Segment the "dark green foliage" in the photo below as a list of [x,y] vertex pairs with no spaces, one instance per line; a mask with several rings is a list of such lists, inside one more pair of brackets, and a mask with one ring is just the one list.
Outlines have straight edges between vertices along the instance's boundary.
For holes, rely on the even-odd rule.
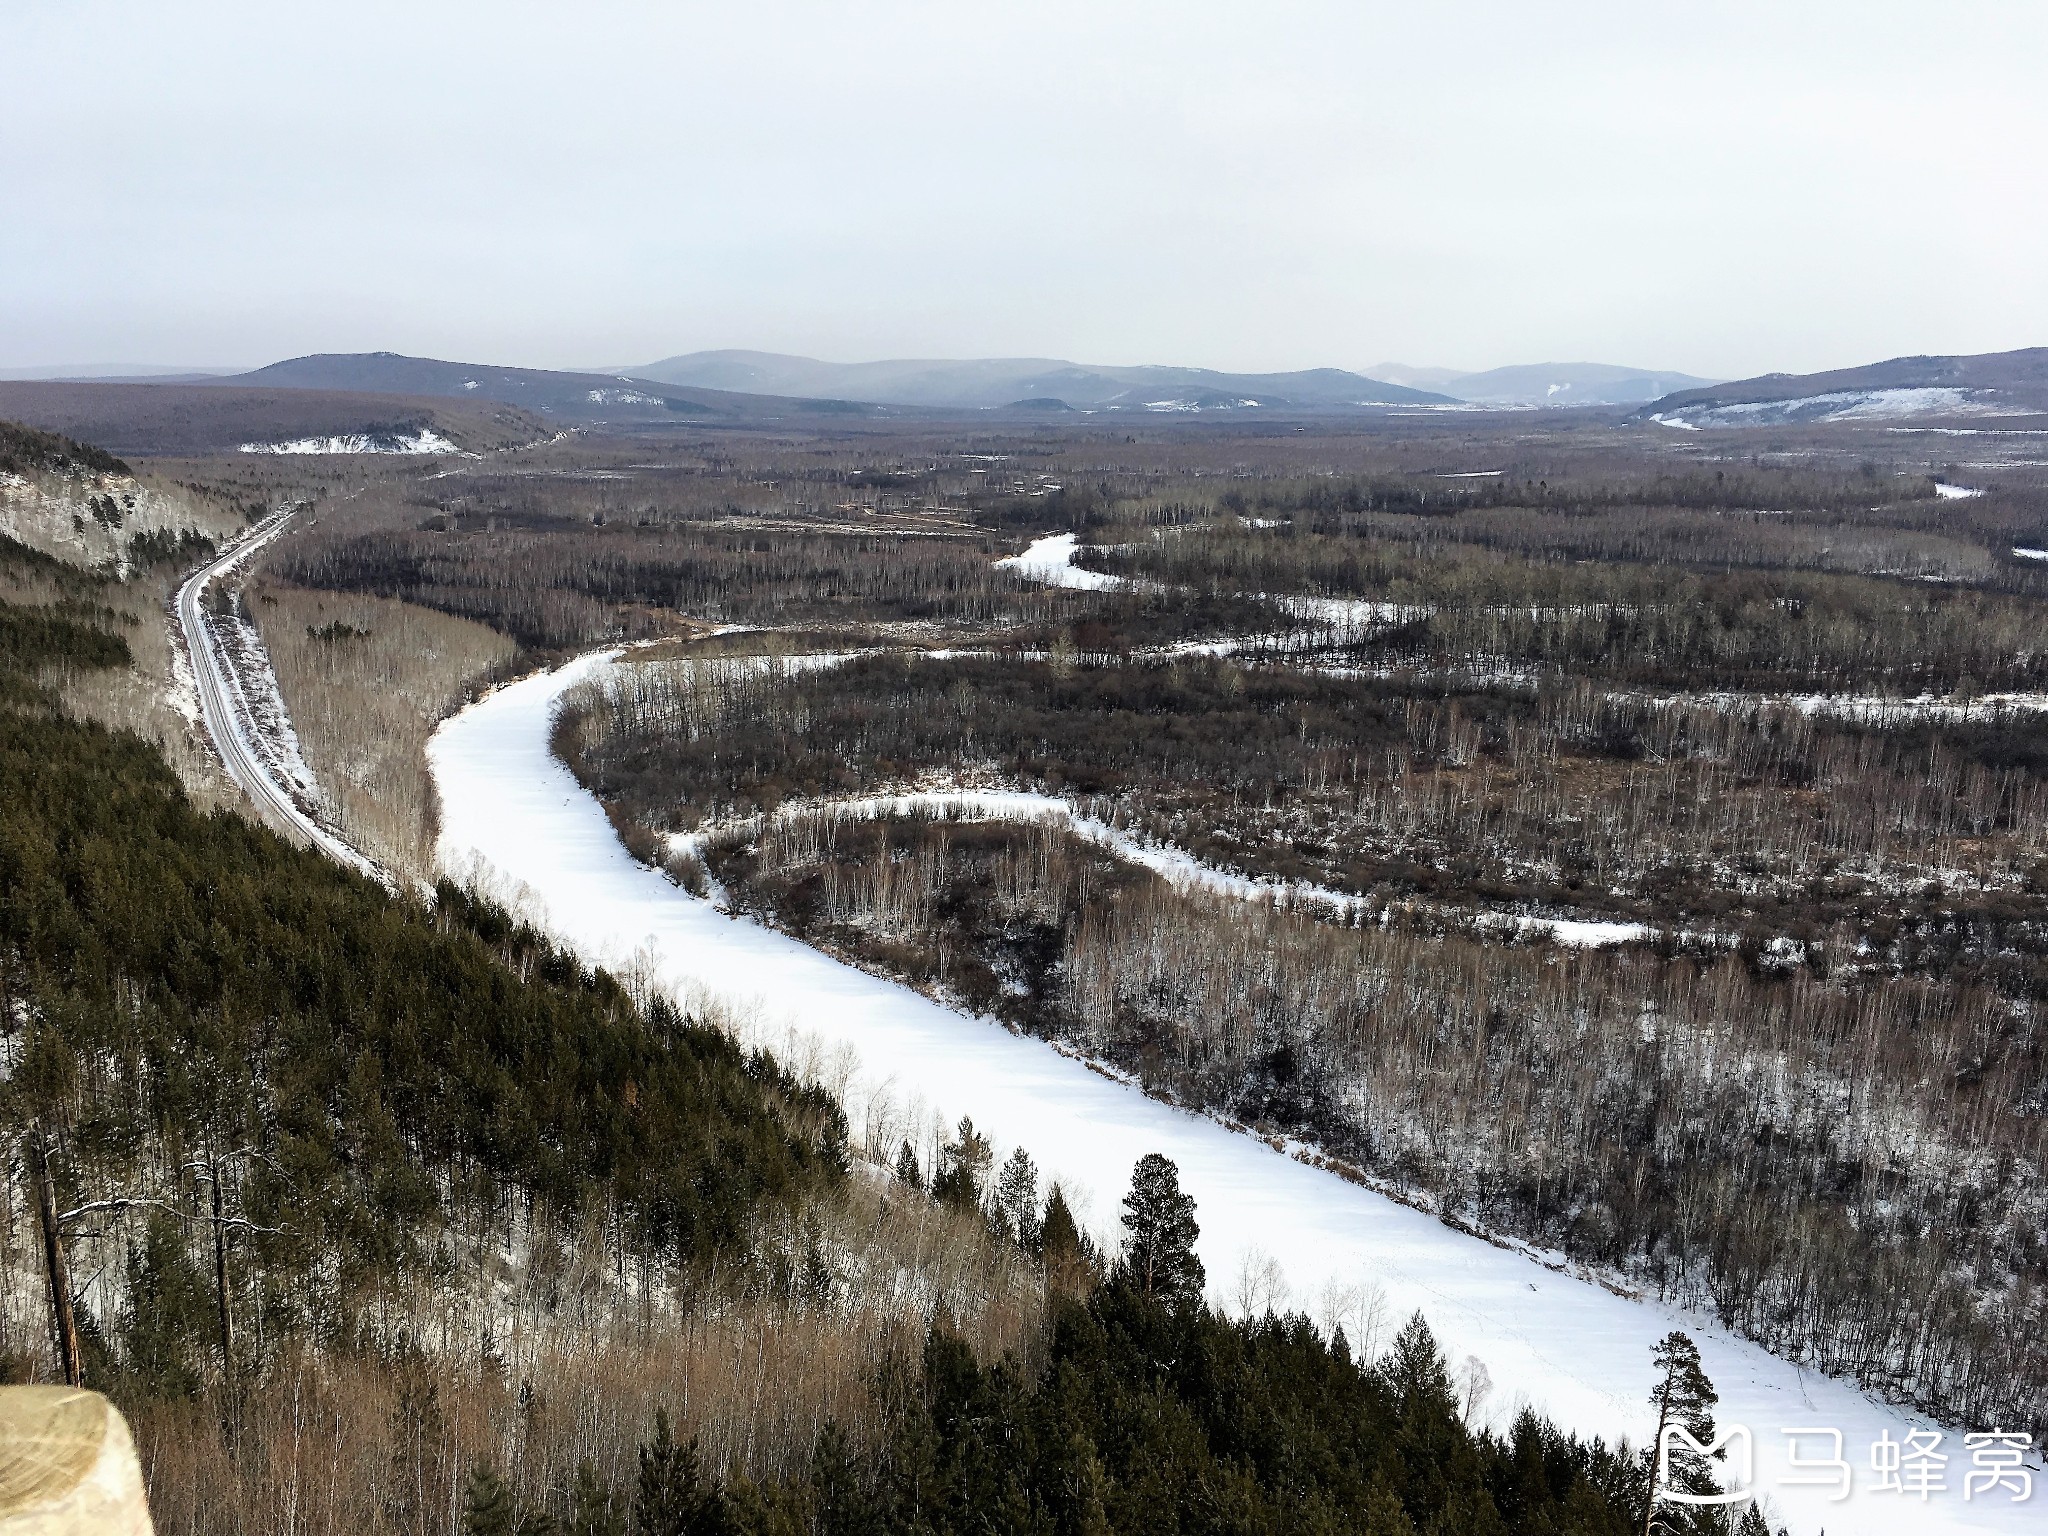
[[591,1464],[586,1460],[579,1465],[572,1493],[568,1518],[563,1527],[563,1536],[626,1536],[627,1519],[623,1501],[600,1483]]
[[924,1177],[915,1150],[906,1138],[901,1145],[894,1167],[895,1177],[911,1189],[920,1190],[924,1189]]
[[941,1148],[938,1168],[932,1180],[932,1192],[942,1202],[962,1210],[977,1210],[982,1202],[983,1184],[992,1160],[992,1150],[988,1141],[975,1130],[971,1118],[962,1117],[954,1139]]
[[[302,1324],[345,1333],[366,1293],[430,1262],[440,1222],[522,1207],[539,1223],[571,1223],[593,1202],[615,1202],[626,1242],[659,1259],[688,1265],[742,1244],[751,1213],[843,1171],[845,1123],[830,1099],[660,1003],[642,1012],[616,982],[450,886],[431,908],[383,889],[234,816],[196,812],[156,752],[134,738],[55,717],[33,691],[15,687],[0,727],[0,991],[32,1019],[0,1099],[0,1130],[41,1119],[58,1136],[57,1177],[69,1188],[130,1189],[185,1148],[253,1147],[236,1195],[252,1230],[234,1260],[267,1313],[269,1338]],[[130,1275],[156,1304],[126,1326],[123,1349],[138,1388],[183,1392],[208,1359],[192,1303],[194,1279],[170,1232],[151,1226],[129,1260]],[[121,641],[47,611],[0,607],[0,679],[33,659],[109,665],[126,657]]]
[[511,1490],[489,1465],[480,1464],[471,1469],[465,1491],[464,1536],[512,1536],[515,1528],[515,1501]]
[[85,668],[103,668],[126,665],[131,657],[124,639],[97,627],[87,611],[69,607],[31,608],[0,604],[0,674],[19,674],[44,665],[65,664]]
[[1526,1413],[1506,1440],[1467,1431],[1451,1402],[1444,1365],[1425,1326],[1411,1323],[1395,1366],[1364,1369],[1329,1347],[1302,1317],[1231,1323],[1200,1307],[1169,1308],[1118,1282],[1081,1301],[1056,1302],[1042,1366],[1027,1373],[1011,1360],[982,1366],[965,1343],[939,1327],[927,1333],[921,1362],[891,1362],[876,1385],[884,1425],[877,1443],[860,1448],[831,1426],[819,1437],[808,1476],[778,1488],[735,1484],[724,1499],[707,1493],[688,1451],[676,1449],[663,1419],[645,1447],[633,1507],[633,1536],[760,1535],[795,1530],[865,1536],[869,1533],[1031,1532],[1043,1536],[1105,1536],[1112,1532],[1285,1536],[1363,1533],[1367,1536],[1625,1536],[1639,1517],[1641,1489],[1634,1459],[1564,1435]]
[[336,619],[323,626],[317,627],[307,626],[307,636],[317,641],[330,644],[362,639],[368,637],[369,631]]
[[191,528],[163,529],[137,533],[131,536],[128,546],[128,564],[138,570],[160,565],[188,566],[209,559],[216,553],[216,545],[212,539]]
[[555,1527],[544,1511],[520,1503],[511,1488],[489,1464],[480,1464],[471,1470],[465,1490],[462,1536],[553,1536]]
[[1080,1268],[1092,1262],[1091,1246],[1080,1230],[1059,1184],[1054,1183],[1049,1193],[1039,1227],[1038,1243],[1049,1274],[1056,1277],[1063,1271]]
[[680,1446],[674,1441],[666,1411],[657,1411],[654,1441],[640,1446],[638,1480],[632,1507],[632,1536],[723,1536],[733,1529],[722,1490],[703,1475],[695,1441]]
[[1008,1235],[1027,1251],[1036,1251],[1040,1239],[1037,1166],[1026,1150],[1020,1145],[1005,1162],[998,1176],[993,1198],[995,1211]]
[[151,1395],[190,1396],[203,1384],[197,1363],[206,1360],[213,1322],[211,1288],[190,1254],[179,1223],[165,1211],[151,1211],[142,1236],[129,1250],[127,1303],[121,1333],[125,1373],[136,1391]]
[[107,474],[129,474],[129,468],[123,461],[100,449],[58,434],[0,419],[0,472],[26,474],[38,471],[66,472],[78,469]]
[[1199,1235],[1192,1198],[1180,1191],[1176,1164],[1156,1152],[1142,1157],[1135,1168],[1131,1188],[1124,1200],[1123,1224],[1128,1235],[1122,1271],[1142,1294],[1174,1307],[1199,1302],[1205,1282],[1204,1268],[1193,1246]]
[[1713,1410],[1719,1397],[1703,1369],[1699,1349],[1684,1332],[1673,1330],[1652,1349],[1652,1360],[1660,1375],[1650,1400],[1658,1415],[1656,1432],[1648,1451],[1654,1465],[1663,1475],[1660,1484],[1694,1495],[1715,1492],[1719,1487],[1710,1459],[1679,1441],[1665,1453],[1664,1441],[1668,1429],[1681,1430],[1700,1446],[1711,1445],[1716,1435]]

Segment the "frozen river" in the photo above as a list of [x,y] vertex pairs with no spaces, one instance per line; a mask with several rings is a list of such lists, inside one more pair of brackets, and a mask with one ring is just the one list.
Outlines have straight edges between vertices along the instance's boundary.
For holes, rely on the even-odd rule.
[[[501,689],[442,725],[429,750],[443,809],[440,857],[447,870],[517,902],[586,958],[660,979],[688,1001],[716,1001],[750,1038],[827,1067],[858,1136],[866,1124],[902,1127],[969,1114],[1003,1154],[1020,1143],[1070,1191],[1099,1236],[1110,1237],[1133,1164],[1147,1151],[1171,1156],[1197,1206],[1213,1300],[1231,1306],[1246,1267],[1278,1266],[1288,1303],[1316,1315],[1324,1292],[1384,1298],[1383,1340],[1413,1310],[1423,1310],[1457,1373],[1475,1356],[1494,1383],[1485,1414],[1502,1423],[1522,1401],[1581,1434],[1649,1436],[1650,1346],[1675,1325],[1691,1330],[1721,1395],[1720,1424],[1747,1426],[1755,1440],[1757,1486],[1772,1517],[1800,1533],[2038,1532],[2048,1511],[2048,1485],[2017,1505],[2006,1492],[1963,1499],[1970,1456],[1954,1432],[1943,1438],[1947,1489],[1928,1500],[1872,1491],[1871,1444],[1932,1426],[1683,1314],[1613,1293],[1481,1240],[1207,1120],[1166,1107],[1043,1044],[936,1004],[748,921],[732,919],[629,858],[597,804],[547,750],[551,714],[560,692],[608,663],[595,655]],[[1786,1428],[1840,1429],[1857,1488],[1846,1504],[1830,1503],[1830,1489],[1787,1487]],[[1807,1461],[1828,1453],[1824,1436],[1799,1442]]]

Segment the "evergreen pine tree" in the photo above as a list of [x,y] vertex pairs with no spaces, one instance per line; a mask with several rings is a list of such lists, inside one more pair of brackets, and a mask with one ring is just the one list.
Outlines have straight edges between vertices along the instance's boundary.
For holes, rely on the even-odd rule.
[[1656,1432],[1649,1448],[1653,1479],[1661,1469],[1669,1473],[1663,1481],[1653,1483],[1653,1495],[1644,1514],[1644,1536],[1648,1536],[1660,1508],[1670,1514],[1683,1506],[1662,1505],[1654,1496],[1656,1486],[1666,1486],[1692,1494],[1714,1493],[1719,1485],[1708,1457],[1681,1444],[1674,1445],[1666,1458],[1664,1446],[1667,1428],[1681,1428],[1701,1445],[1711,1444],[1716,1434],[1713,1411],[1719,1396],[1704,1372],[1698,1348],[1684,1332],[1674,1330],[1652,1349],[1652,1358],[1660,1376],[1649,1400],[1658,1413]]
[[897,1179],[912,1189],[921,1190],[925,1187],[923,1173],[915,1151],[907,1137],[902,1142],[894,1167],[894,1174]]
[[1201,1231],[1195,1219],[1195,1202],[1179,1189],[1177,1165],[1159,1153],[1146,1154],[1135,1167],[1132,1186],[1124,1201],[1123,1223],[1128,1234],[1124,1263],[1128,1276],[1142,1293],[1179,1306],[1200,1300],[1207,1276],[1193,1246]]
[[1039,1231],[1039,1244],[1049,1287],[1062,1293],[1082,1294],[1094,1285],[1092,1252],[1073,1215],[1060,1186],[1055,1181],[1049,1193]]
[[570,1513],[564,1536],[626,1536],[626,1524],[615,1495],[598,1480],[594,1467],[586,1460],[579,1464],[572,1492]]
[[632,1536],[720,1536],[730,1528],[721,1492],[703,1479],[695,1439],[682,1446],[675,1442],[666,1410],[657,1410],[654,1440],[640,1446],[638,1479],[632,1510]]
[[480,1463],[472,1467],[467,1480],[462,1531],[464,1536],[515,1536],[515,1503],[512,1490],[488,1463]]
[[995,1204],[1010,1233],[1026,1252],[1036,1251],[1040,1240],[1040,1220],[1038,1212],[1038,1168],[1022,1146],[1015,1149],[1000,1171],[995,1192]]
[[981,1204],[983,1180],[992,1160],[992,1150],[988,1141],[975,1130],[971,1118],[963,1117],[958,1126],[955,1140],[942,1146],[939,1168],[932,1181],[932,1192],[941,1201],[962,1210],[978,1210]]
[[886,1527],[881,1514],[863,1481],[858,1461],[838,1427],[828,1424],[815,1445],[811,1474],[811,1486],[815,1517],[813,1528],[818,1536],[883,1536]]

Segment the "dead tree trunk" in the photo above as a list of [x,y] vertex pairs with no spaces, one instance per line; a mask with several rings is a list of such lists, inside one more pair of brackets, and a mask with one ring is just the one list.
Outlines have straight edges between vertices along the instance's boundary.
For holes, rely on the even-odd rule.
[[35,1189],[52,1313],[52,1323],[60,1370],[66,1384],[75,1387],[82,1385],[82,1363],[70,1275],[49,1171],[47,1142],[40,1126],[28,1138],[28,1159]]

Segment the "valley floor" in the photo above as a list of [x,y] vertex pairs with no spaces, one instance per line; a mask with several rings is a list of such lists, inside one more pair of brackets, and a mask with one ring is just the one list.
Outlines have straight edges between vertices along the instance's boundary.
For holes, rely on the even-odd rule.
[[[1756,1438],[1758,1487],[1797,1533],[1841,1523],[1822,1490],[1778,1487],[1787,1467],[1786,1426],[1839,1428],[1863,1488],[1870,1444],[1929,1426],[1914,1416],[1797,1368],[1696,1318],[1605,1290],[1541,1255],[1492,1245],[1317,1167],[1281,1148],[1163,1105],[1083,1062],[839,963],[787,937],[723,914],[630,857],[600,808],[549,750],[549,732],[558,696],[608,664],[599,652],[501,689],[443,725],[429,751],[443,808],[442,865],[537,919],[560,939],[639,984],[669,988],[842,1094],[858,1139],[880,1157],[906,1137],[921,1143],[964,1112],[1004,1150],[1022,1144],[1074,1195],[1084,1220],[1107,1236],[1131,1165],[1145,1152],[1165,1151],[1198,1204],[1213,1300],[1256,1308],[1284,1304],[1319,1312],[1367,1349],[1420,1307],[1456,1362],[1477,1361],[1491,1381],[1490,1416],[1503,1420],[1523,1401],[1580,1433],[1645,1437],[1650,1345],[1677,1323],[1695,1333],[1722,1397],[1721,1424],[1745,1424]],[[1955,1490],[1929,1504],[1859,1491],[1855,1529],[1868,1533],[2033,1530],[2034,1506],[1965,1502]]]

